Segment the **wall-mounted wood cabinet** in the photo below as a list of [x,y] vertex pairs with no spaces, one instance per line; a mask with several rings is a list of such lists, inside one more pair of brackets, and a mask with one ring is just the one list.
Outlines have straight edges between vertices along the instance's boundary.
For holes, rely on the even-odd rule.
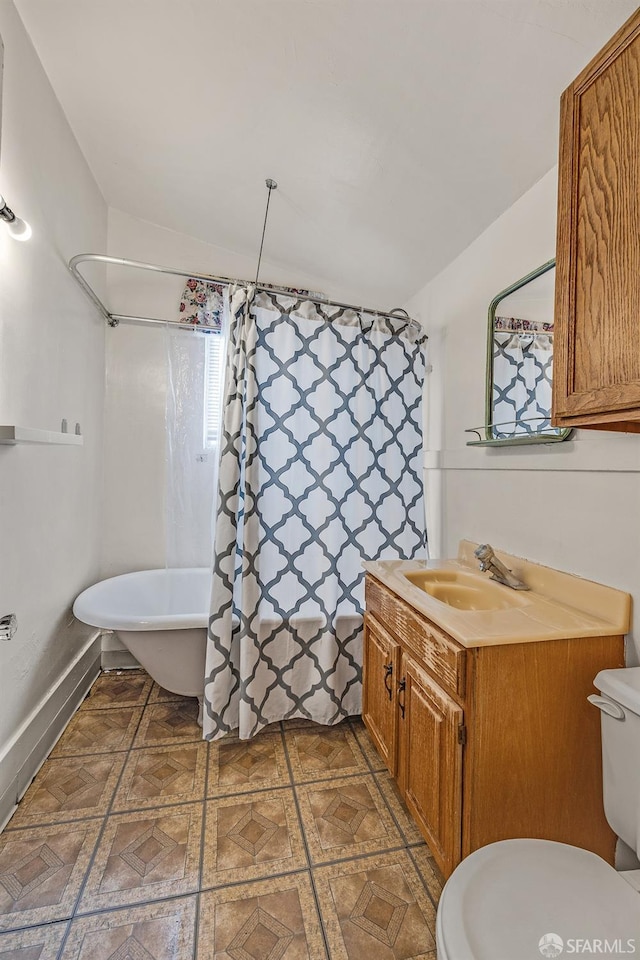
[[553,424],[562,427],[583,427],[640,432],[640,9],[620,30],[563,94],[561,109],[554,358]]
[[623,636],[599,637],[512,643],[465,648],[371,575],[367,575],[363,670],[363,720],[443,874],[447,877],[464,856],[493,841],[517,837],[545,838],[582,846],[613,862],[615,838],[605,819],[602,802],[600,715],[587,701],[597,671],[624,665]]

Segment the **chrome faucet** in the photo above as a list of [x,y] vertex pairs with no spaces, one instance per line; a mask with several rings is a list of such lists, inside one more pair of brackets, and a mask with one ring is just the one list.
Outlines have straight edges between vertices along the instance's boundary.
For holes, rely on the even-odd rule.
[[487,571],[491,572],[491,579],[516,590],[529,590],[530,588],[522,581],[517,578],[513,574],[495,555],[492,547],[488,544],[482,544],[474,551],[474,555],[479,561],[480,570],[483,572]]

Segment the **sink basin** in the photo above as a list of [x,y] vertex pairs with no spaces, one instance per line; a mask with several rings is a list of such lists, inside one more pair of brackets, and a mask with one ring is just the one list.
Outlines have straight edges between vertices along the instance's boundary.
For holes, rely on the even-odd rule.
[[408,581],[438,601],[461,610],[480,611],[506,609],[523,606],[530,602],[526,597],[506,586],[493,582],[487,577],[461,571],[433,570],[421,570],[403,574]]

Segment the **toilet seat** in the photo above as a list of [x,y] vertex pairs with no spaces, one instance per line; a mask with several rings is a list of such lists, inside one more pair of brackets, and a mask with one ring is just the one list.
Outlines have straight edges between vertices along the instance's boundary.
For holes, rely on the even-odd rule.
[[568,950],[567,940],[621,941],[621,949],[607,951],[608,958],[634,956],[627,946],[628,939],[634,940],[635,954],[640,953],[640,894],[614,869],[593,853],[569,845],[545,840],[517,839],[493,843],[474,852],[458,866],[445,885],[438,908],[436,930],[438,960],[539,960],[546,955],[539,948],[540,939],[550,932],[563,939],[565,946],[563,953],[548,952],[546,956],[560,956],[583,951]]

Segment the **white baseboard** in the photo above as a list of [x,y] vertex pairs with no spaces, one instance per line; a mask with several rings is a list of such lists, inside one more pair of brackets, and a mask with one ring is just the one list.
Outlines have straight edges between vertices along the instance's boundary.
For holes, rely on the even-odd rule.
[[62,676],[34,708],[11,739],[0,750],[0,831],[5,826],[17,804],[59,738],[99,673],[101,653],[100,631],[94,631]]

